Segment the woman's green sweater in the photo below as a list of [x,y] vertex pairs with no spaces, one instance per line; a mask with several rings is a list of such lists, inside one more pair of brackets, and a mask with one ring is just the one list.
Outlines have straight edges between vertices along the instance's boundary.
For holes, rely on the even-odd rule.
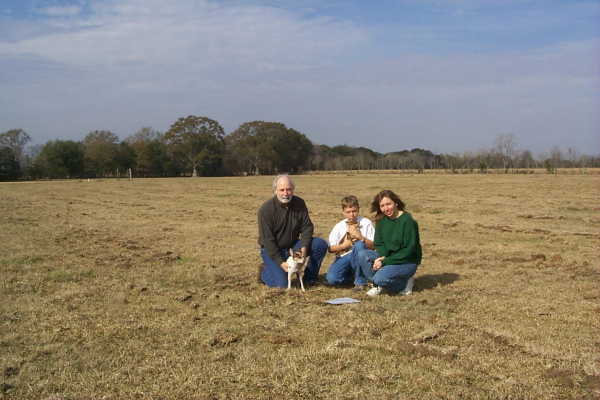
[[413,263],[418,265],[421,263],[422,255],[418,224],[409,213],[405,212],[395,219],[391,219],[385,216],[376,223],[374,243],[377,253],[385,258],[382,265],[395,265]]

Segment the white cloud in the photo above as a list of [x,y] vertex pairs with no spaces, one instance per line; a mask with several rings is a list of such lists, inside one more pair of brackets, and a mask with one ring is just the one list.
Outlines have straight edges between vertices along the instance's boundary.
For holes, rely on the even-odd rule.
[[425,147],[437,151],[460,151],[491,146],[496,135],[509,132],[516,135],[522,145],[535,151],[547,149],[554,145],[566,146],[575,145],[587,151],[600,148],[600,140],[597,133],[600,129],[600,76],[595,72],[598,65],[594,56],[599,41],[589,41],[549,47],[535,52],[517,52],[497,54],[441,56],[407,55],[375,64],[369,63],[326,74],[327,78],[314,82],[312,87],[288,87],[288,91],[303,99],[294,105],[303,110],[302,115],[286,112],[284,120],[297,125],[304,124],[306,131],[318,133],[315,141],[328,144],[366,145],[381,151],[388,151],[390,147],[399,148]]
[[73,17],[79,15],[82,11],[81,7],[77,6],[51,6],[49,7],[41,8],[37,10],[38,13],[44,15],[51,17]]
[[111,129],[123,138],[145,125],[164,130],[177,118],[190,114],[205,115],[220,121],[229,132],[245,121],[260,119],[282,122],[305,133],[316,143],[362,145],[381,151],[420,147],[444,152],[470,150],[492,145],[495,135],[508,132],[516,134],[522,145],[538,152],[553,145],[572,145],[576,141],[584,153],[597,141],[592,137],[600,128],[600,80],[598,73],[599,40],[561,43],[537,50],[496,53],[427,55],[408,52],[375,56],[369,52],[375,38],[367,28],[338,19],[315,15],[309,16],[274,7],[248,6],[243,2],[215,3],[207,1],[117,0],[92,2],[90,16],[76,15],[18,38],[0,43],[0,131],[21,126],[40,142],[59,137],[79,139],[92,129]]
[[32,54],[71,66],[110,68],[120,65],[142,64],[151,65],[171,65],[194,64],[202,68],[227,64],[244,63],[247,67],[269,70],[280,68],[291,69],[329,62],[347,48],[365,41],[365,33],[354,26],[324,18],[302,19],[290,13],[272,8],[248,7],[224,8],[216,6],[209,2],[181,1],[174,3],[152,0],[129,0],[94,5],[95,15],[89,19],[70,22],[70,26],[57,32],[13,43],[0,44],[0,54],[11,55]]

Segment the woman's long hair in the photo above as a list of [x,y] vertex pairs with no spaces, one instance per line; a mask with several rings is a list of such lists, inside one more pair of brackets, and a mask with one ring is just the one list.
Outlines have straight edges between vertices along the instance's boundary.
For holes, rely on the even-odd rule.
[[405,210],[405,204],[393,191],[389,190],[383,190],[377,194],[374,198],[371,204],[371,212],[375,213],[374,220],[378,221],[384,217],[384,215],[380,208],[380,203],[382,199],[386,197],[392,200],[397,206],[398,210],[403,211]]

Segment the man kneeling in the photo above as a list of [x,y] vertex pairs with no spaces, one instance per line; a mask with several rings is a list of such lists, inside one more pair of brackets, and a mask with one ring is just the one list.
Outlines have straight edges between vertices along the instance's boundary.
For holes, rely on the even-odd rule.
[[303,199],[294,195],[295,186],[288,174],[276,176],[273,182],[274,196],[263,204],[258,211],[258,222],[260,253],[264,264],[260,275],[262,282],[271,287],[287,288],[288,282],[288,266],[286,262],[290,250],[301,251],[303,256],[310,256],[309,264],[304,274],[304,283],[311,284],[317,280],[322,261],[327,251],[327,243],[323,239],[313,236],[314,227]]

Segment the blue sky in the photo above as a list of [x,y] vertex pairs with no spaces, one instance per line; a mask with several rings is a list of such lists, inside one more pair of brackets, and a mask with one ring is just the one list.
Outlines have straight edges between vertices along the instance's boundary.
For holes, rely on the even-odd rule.
[[490,148],[498,134],[514,134],[518,147],[538,154],[549,151],[553,146],[572,147],[584,154],[600,154],[600,0],[383,0],[379,1],[253,0],[4,0],[0,5],[0,132],[14,128],[24,128],[39,145],[53,139],[82,139],[90,130],[109,129],[123,139],[145,126],[164,131],[178,118],[192,114],[214,118],[229,132],[251,120],[279,121],[306,134],[315,144],[364,146],[383,152],[419,147],[446,153],[472,151]]

